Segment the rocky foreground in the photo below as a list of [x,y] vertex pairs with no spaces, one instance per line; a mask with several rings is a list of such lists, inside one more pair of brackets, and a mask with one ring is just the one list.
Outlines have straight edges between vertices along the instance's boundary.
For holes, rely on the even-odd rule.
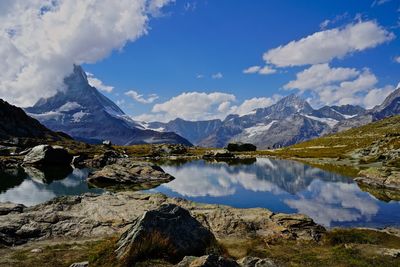
[[269,238],[280,237],[288,239],[318,240],[325,231],[323,227],[316,224],[308,216],[296,214],[277,214],[265,209],[238,209],[227,206],[200,204],[177,198],[169,198],[161,194],[152,194],[128,191],[128,192],[109,193],[98,195],[88,194],[80,196],[71,196],[58,198],[43,204],[31,207],[8,203],[0,203],[0,242],[4,245],[10,246],[19,245],[31,241],[53,238],[100,238],[119,234],[128,229],[131,224],[146,211],[156,209],[165,204],[174,204],[186,209],[205,227],[210,230],[218,238]]

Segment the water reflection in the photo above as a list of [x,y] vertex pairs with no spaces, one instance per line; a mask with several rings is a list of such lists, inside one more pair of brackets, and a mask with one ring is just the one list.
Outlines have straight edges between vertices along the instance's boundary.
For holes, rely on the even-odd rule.
[[241,165],[218,162],[193,161],[174,166],[168,165],[163,166],[164,170],[176,177],[176,179],[153,190],[172,196],[182,197],[201,202],[225,204],[243,208],[250,207],[264,207],[276,212],[297,212],[307,214],[317,222],[326,226],[377,226],[400,225],[400,206],[398,202],[385,203],[362,191],[352,179],[293,161],[259,158],[254,163]]
[[64,169],[55,168],[39,169],[32,167],[23,167],[25,168],[8,169],[0,173],[0,202],[10,202],[19,203],[30,206],[45,202],[57,196],[68,195],[78,195],[87,192],[102,192],[98,189],[92,189],[88,187],[86,180],[89,170],[85,169],[74,169],[70,168]]

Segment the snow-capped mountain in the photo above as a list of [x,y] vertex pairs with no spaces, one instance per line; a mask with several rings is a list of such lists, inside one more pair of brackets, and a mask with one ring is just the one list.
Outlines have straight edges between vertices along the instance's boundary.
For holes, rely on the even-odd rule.
[[331,132],[335,133],[352,128],[361,126],[369,123],[375,121],[383,119],[392,116],[400,114],[400,87],[398,86],[396,90],[391,93],[383,102],[382,104],[378,105],[372,109],[368,110],[362,114],[359,115],[340,122],[333,128]]
[[[224,147],[230,142],[247,142],[255,144],[258,148],[262,149],[285,146],[320,136],[325,133],[330,131],[334,126],[340,122],[365,113],[365,111],[362,107],[349,105],[341,106],[324,107],[317,110],[313,109],[308,102],[295,95],[289,95],[270,107],[257,109],[243,116],[235,115],[230,115],[223,121],[218,120],[198,122],[189,122],[182,120],[177,120],[166,123],[150,123],[151,128],[159,130],[175,130],[194,144],[207,147]],[[201,125],[207,125],[207,131],[199,131]],[[193,138],[192,132],[196,132],[195,138]],[[171,124],[176,127],[170,127]],[[179,127],[175,126],[179,123]]]
[[125,145],[144,143],[179,143],[191,145],[186,139],[172,132],[161,132],[144,129],[141,125],[133,120],[128,116],[114,103],[89,84],[85,73],[80,66],[75,66],[72,74],[64,80],[66,89],[61,91],[54,96],[47,99],[41,99],[32,107],[26,109],[29,115],[37,119],[46,126],[55,131],[61,131],[66,133],[79,140],[96,143],[105,140],[111,140],[114,144]]

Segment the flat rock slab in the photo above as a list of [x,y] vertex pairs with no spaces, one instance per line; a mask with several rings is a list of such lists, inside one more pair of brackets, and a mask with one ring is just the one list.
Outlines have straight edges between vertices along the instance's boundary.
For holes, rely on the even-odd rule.
[[278,236],[284,238],[314,240],[325,231],[323,227],[314,223],[310,218],[302,215],[277,215],[266,209],[259,208],[249,209],[240,209],[219,205],[200,204],[177,198],[169,198],[164,195],[128,191],[115,193],[107,193],[99,195],[87,194],[80,196],[71,196],[61,197],[39,205],[25,208],[19,213],[11,213],[0,216],[0,244],[9,245],[16,245],[25,243],[29,241],[60,237],[73,239],[80,238],[101,238],[121,234],[134,224],[136,220],[142,216],[145,211],[156,209],[165,204],[175,204],[184,208],[205,227],[209,229],[217,238],[272,238]]
[[113,164],[104,166],[101,170],[96,171],[90,174],[88,178],[88,182],[99,187],[111,187],[117,185],[122,185],[127,186],[132,185],[136,185],[145,189],[153,187],[163,183],[168,182],[174,179],[174,177],[164,172],[162,168],[156,165],[147,162],[133,161],[130,159],[119,159]]

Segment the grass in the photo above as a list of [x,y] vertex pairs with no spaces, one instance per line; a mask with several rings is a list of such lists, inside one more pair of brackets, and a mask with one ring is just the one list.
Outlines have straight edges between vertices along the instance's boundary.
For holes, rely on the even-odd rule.
[[347,158],[351,152],[357,149],[364,148],[370,146],[375,142],[381,140],[386,140],[380,147],[380,150],[391,150],[400,148],[400,137],[399,133],[400,125],[400,116],[394,116],[392,117],[375,122],[356,128],[345,131],[335,134],[328,135],[278,150],[264,152],[269,155],[276,155],[286,157],[311,158]]
[[284,266],[328,266],[400,266],[400,259],[382,255],[376,252],[381,249],[386,248],[400,248],[400,238],[389,234],[377,231],[364,229],[333,229],[326,234],[322,241],[318,243],[310,241],[300,241],[276,239],[267,243],[263,240],[220,240],[221,244],[230,255],[237,259],[246,255],[264,258],[269,258]]
[[[400,249],[400,237],[388,234],[384,232],[366,229],[333,229],[328,232],[319,243],[312,241],[299,241],[277,238],[269,240],[253,239],[232,239],[218,240],[224,255],[239,259],[245,256],[252,256],[273,259],[276,263],[286,266],[328,266],[400,266],[400,258],[395,258],[383,255],[379,251],[386,248]],[[98,241],[89,241],[77,243],[65,243],[42,246],[32,246],[20,249],[1,249],[0,266],[32,267],[37,266],[51,267],[56,266],[68,266],[74,262],[89,261],[90,266],[100,267],[113,266],[120,267],[127,266],[173,266],[168,261],[168,255],[164,254],[167,240],[160,240],[156,235],[150,240],[146,241],[148,248],[142,247],[142,251],[129,251],[129,259],[135,258],[139,261],[134,265],[131,260],[121,261],[117,260],[114,252],[118,238],[114,237]],[[30,249],[39,247],[44,251],[40,253],[32,253]]]

